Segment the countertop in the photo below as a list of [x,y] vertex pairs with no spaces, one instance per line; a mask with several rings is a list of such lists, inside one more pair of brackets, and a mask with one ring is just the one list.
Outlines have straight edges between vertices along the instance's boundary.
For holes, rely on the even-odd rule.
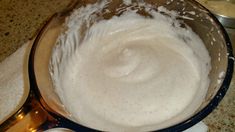
[[[0,62],[15,51],[24,43],[35,36],[37,32],[40,28],[50,16],[66,7],[69,4],[70,0],[61,0],[63,1],[55,0],[0,0]],[[209,127],[209,131],[213,132],[222,131],[230,132],[235,131],[235,93],[234,78],[227,93],[217,108],[207,117],[203,120]],[[230,34],[233,33],[229,30]]]

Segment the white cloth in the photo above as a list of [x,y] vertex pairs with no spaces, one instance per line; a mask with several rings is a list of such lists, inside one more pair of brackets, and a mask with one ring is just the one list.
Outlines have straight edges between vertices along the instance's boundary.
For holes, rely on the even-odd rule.
[[26,43],[14,53],[10,56],[8,57],[0,63],[0,124],[7,118],[17,110],[16,108],[20,106],[25,100],[27,96],[29,88],[28,73],[28,65],[27,67],[28,62],[28,58],[30,51],[30,41]]
[[205,125],[202,121],[192,127],[184,131],[185,132],[207,132],[208,130],[208,128],[206,124]]

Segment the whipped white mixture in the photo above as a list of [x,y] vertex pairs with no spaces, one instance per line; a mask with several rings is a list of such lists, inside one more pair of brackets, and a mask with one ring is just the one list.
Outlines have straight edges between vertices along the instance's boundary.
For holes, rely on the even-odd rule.
[[172,16],[165,16],[153,10],[148,10],[152,17],[145,17],[138,14],[134,11],[129,10],[117,17],[113,17],[108,20],[103,20],[95,22],[85,33],[85,37],[81,37],[80,31],[82,23],[88,20],[94,21],[94,16],[90,15],[95,11],[99,11],[105,4],[101,5],[95,4],[75,10],[67,20],[68,31],[59,38],[53,53],[50,66],[51,74],[57,92],[67,110],[71,113],[71,117],[77,122],[86,126],[105,131],[125,130],[130,131],[159,129],[176,123],[188,117],[198,108],[205,96],[209,83],[208,75],[210,70],[210,57],[201,39],[189,28],[181,28],[179,22]]

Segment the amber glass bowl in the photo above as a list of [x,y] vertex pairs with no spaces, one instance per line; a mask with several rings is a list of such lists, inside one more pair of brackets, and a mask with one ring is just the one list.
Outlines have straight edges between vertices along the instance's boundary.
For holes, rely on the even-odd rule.
[[[228,36],[224,29],[217,19],[206,9],[194,0],[175,1],[167,0],[145,0],[146,3],[152,4],[156,7],[163,6],[169,10],[173,10],[178,12],[193,19],[194,20],[188,19],[178,18],[190,27],[203,41],[211,57],[211,62],[212,68],[209,75],[210,83],[205,99],[196,112],[192,113],[190,117],[175,124],[156,131],[182,131],[192,126],[200,121],[213,111],[224,96],[229,86],[232,77],[234,60],[232,52],[232,47]],[[63,12],[55,14],[47,23],[40,32],[35,41],[32,48],[29,60],[30,93],[26,102],[19,111],[25,108],[26,105],[32,104],[32,100],[36,102],[36,106],[42,111],[42,115],[39,117],[44,117],[39,125],[34,128],[37,130],[45,130],[49,128],[58,127],[68,128],[77,131],[93,130],[96,128],[89,128],[73,121],[70,117],[68,112],[66,111],[62,102],[54,90],[53,85],[48,68],[53,48],[59,35],[67,29],[64,24],[66,17],[70,16],[72,10],[68,10]],[[101,15],[101,18],[108,19],[116,15],[116,9],[122,5],[122,0],[114,0],[106,7],[110,10],[109,14]],[[97,2],[97,0],[84,0],[77,2],[73,8],[78,8]],[[9,128],[9,120],[4,123],[4,128]],[[195,12],[195,14],[185,13],[182,9]],[[35,108],[35,106],[30,105],[30,109]],[[18,116],[20,112],[19,112],[14,115],[14,117]],[[12,116],[11,121],[15,119]],[[220,75],[223,71],[223,76]]]

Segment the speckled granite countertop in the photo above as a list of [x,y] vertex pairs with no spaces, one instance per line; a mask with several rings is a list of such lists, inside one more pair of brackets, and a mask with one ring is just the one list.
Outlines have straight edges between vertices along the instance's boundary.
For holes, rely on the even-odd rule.
[[36,35],[36,33],[49,17],[55,13],[61,10],[67,6],[71,0],[0,0],[0,61],[1,61],[15,51],[25,42]]
[[[29,39],[34,37],[36,33],[48,18],[54,13],[63,9],[69,4],[70,0],[12,0],[0,0],[0,61],[1,61],[8,56],[18,49],[21,45]],[[224,132],[231,132],[235,131],[235,88],[234,83],[235,79],[233,78],[230,88],[227,93],[227,94],[224,98],[220,104],[208,117],[203,120],[209,127],[209,131],[214,132],[220,131]],[[231,34],[235,35],[234,31],[230,31],[230,35]],[[233,37],[233,42],[235,42],[234,39]]]

